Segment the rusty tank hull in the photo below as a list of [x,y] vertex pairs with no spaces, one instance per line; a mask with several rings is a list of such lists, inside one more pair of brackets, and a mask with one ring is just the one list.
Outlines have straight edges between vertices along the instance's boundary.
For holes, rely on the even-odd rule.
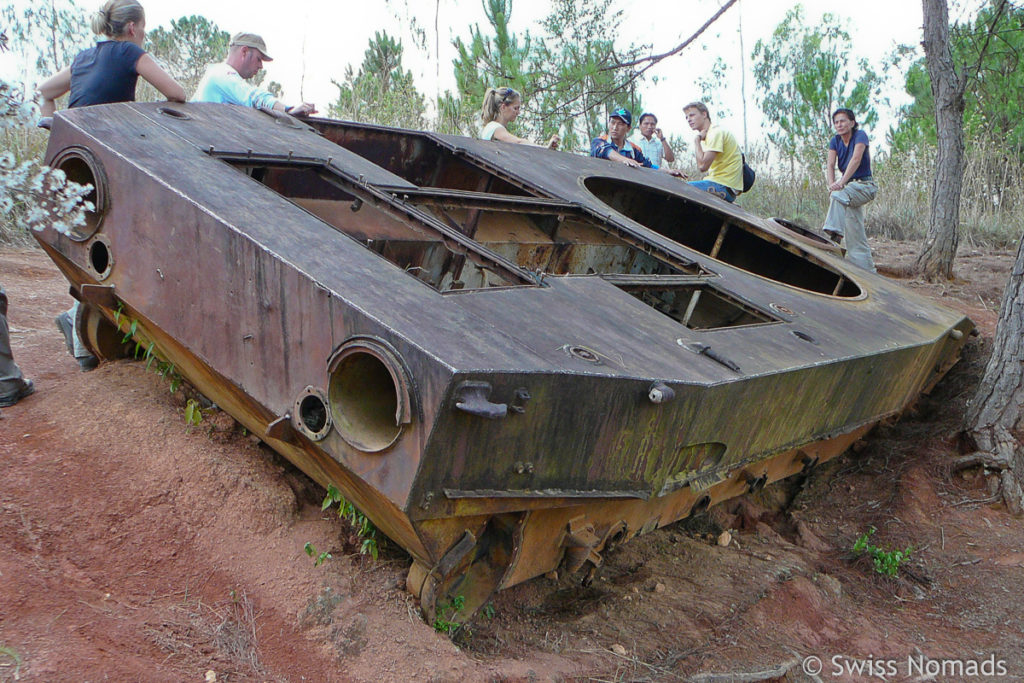
[[68,110],[55,117],[47,162],[95,188],[96,211],[71,236],[45,230],[37,238],[83,301],[79,335],[102,358],[117,357],[125,331],[174,365],[193,385],[322,485],[333,484],[414,559],[407,583],[428,616],[460,595],[464,621],[495,591],[555,570],[591,572],[614,545],[837,456],[880,421],[898,415],[950,369],[973,326],[970,320],[847,263],[827,239],[752,215],[661,173],[543,149],[329,120],[295,121],[229,105],[132,103]]

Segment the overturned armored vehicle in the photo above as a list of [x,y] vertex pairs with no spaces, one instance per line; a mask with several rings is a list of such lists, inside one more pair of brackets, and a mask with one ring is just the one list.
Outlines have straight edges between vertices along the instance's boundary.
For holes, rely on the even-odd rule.
[[464,620],[495,591],[554,570],[590,572],[613,545],[834,457],[883,419],[898,414],[949,370],[973,326],[969,320],[843,261],[823,240],[751,215],[664,174],[545,149],[326,120],[303,123],[225,104],[130,104],[75,109],[57,114],[46,158],[76,181],[95,184],[95,213],[70,237],[49,229],[38,236],[83,303],[79,333],[99,357],[115,357],[129,323],[140,341],[173,363],[196,387],[322,485],[333,484],[414,559],[407,582],[428,615],[455,595],[464,597]]

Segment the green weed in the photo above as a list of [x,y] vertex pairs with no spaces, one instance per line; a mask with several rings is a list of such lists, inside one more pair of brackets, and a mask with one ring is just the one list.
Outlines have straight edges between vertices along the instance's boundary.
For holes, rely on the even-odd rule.
[[438,605],[437,613],[433,625],[435,631],[452,636],[462,624],[454,620],[457,615],[465,608],[465,599],[463,595],[454,596],[451,601]]
[[318,552],[317,548],[310,542],[305,542],[304,549],[307,555],[314,558],[314,566],[317,567],[321,565],[326,559],[332,559],[332,556],[329,552],[325,551]]
[[[176,393],[184,380],[173,363],[163,359],[157,352],[155,345],[152,341],[144,348],[140,342],[135,341],[133,355],[136,360],[146,360],[146,371],[152,371],[168,381],[170,393]],[[122,343],[127,343],[133,340],[138,328],[138,321],[130,320],[128,330],[122,338]],[[123,303],[119,302],[114,312],[114,323],[120,331],[122,318],[127,319],[123,311]],[[198,424],[198,422],[191,422],[186,414],[186,421],[190,424]]]
[[187,425],[192,426],[196,426],[200,424],[203,418],[202,409],[198,402],[194,399],[188,399],[185,408],[185,420]]
[[898,573],[900,565],[909,560],[912,552],[912,547],[908,547],[904,550],[886,550],[869,542],[876,531],[875,527],[870,527],[868,531],[860,536],[853,545],[853,552],[859,555],[867,555],[872,558],[874,570],[878,573],[891,578],[896,577]]
[[325,511],[337,502],[339,509],[339,517],[347,520],[361,540],[360,545],[360,554],[369,555],[376,561],[379,556],[379,545],[376,527],[366,516],[342,496],[341,492],[332,483],[327,486],[327,493],[322,504],[322,510]]

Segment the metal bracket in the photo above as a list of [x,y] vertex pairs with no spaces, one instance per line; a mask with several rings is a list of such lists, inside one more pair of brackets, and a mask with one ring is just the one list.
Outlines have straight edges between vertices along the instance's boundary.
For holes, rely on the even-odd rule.
[[95,304],[110,309],[114,309],[118,306],[118,301],[115,295],[115,289],[114,285],[82,284],[80,290],[80,300],[84,302]]
[[290,413],[287,413],[268,424],[265,433],[266,437],[289,443],[296,443],[298,440],[298,435],[292,423]]
[[508,412],[508,404],[500,404],[489,401],[492,388],[491,383],[480,381],[464,381],[455,390],[455,408],[469,414],[490,419],[500,419],[506,417]]

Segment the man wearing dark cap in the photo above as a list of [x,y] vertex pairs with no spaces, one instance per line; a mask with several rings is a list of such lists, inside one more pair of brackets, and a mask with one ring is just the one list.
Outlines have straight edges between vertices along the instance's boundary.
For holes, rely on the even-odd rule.
[[264,61],[272,61],[263,38],[256,34],[240,32],[235,34],[231,39],[227,58],[224,62],[212,65],[208,68],[191,101],[225,103],[248,106],[268,111],[276,111],[298,116],[304,116],[316,113],[315,105],[308,103],[287,107],[270,92],[245,82],[261,69]]
[[[632,119],[631,112],[623,108],[614,109],[609,115],[608,124],[608,132],[592,140],[591,151],[591,156],[618,162],[633,167],[655,168],[654,164],[646,157],[637,145],[627,140],[631,127]],[[665,167],[659,169],[679,177],[684,177],[680,171]]]

